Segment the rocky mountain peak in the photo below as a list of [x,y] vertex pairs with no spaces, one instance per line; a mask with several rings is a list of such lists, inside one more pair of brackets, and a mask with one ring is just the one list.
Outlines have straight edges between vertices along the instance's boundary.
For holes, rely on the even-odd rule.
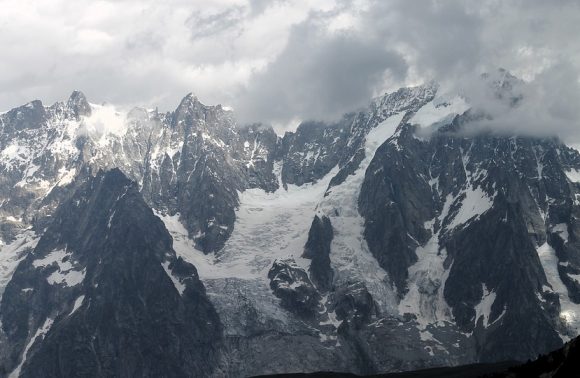
[[[179,130],[183,130],[184,133],[205,129],[210,131],[218,126],[224,126],[222,121],[225,111],[219,106],[207,106],[201,103],[197,97],[192,93],[190,93],[184,97],[176,109],[173,114],[173,126]],[[228,118],[227,123],[234,125],[234,121]]]
[[[216,347],[221,341],[221,324],[207,296],[194,266],[177,257],[172,247],[172,240],[163,223],[146,204],[138,190],[137,184],[126,178],[118,168],[87,178],[70,197],[56,209],[52,223],[34,250],[18,267],[2,298],[0,316],[9,344],[6,359],[0,369],[24,377],[34,377],[41,371],[48,376],[86,375],[97,370],[107,376],[186,376],[192,371],[208,376],[215,367]],[[76,355],[65,361],[58,359],[63,355]],[[22,306],[24,300],[32,305]]]
[[181,100],[176,110],[176,113],[184,112],[189,110],[193,110],[204,107],[204,106],[199,100],[197,96],[190,92]]
[[80,119],[81,116],[90,116],[92,111],[90,105],[87,100],[85,96],[81,91],[75,90],[70,96],[67,102],[67,106],[72,112],[76,119]]
[[[46,110],[41,101],[39,100],[34,100],[24,105],[11,110],[2,115],[3,120],[2,125],[4,125],[4,133],[9,134],[20,131],[40,128],[46,122]],[[10,135],[3,135],[4,139]]]
[[426,102],[431,101],[434,97],[438,90],[439,86],[436,82],[429,82],[425,84],[413,87],[402,88],[394,92],[385,94],[373,100],[371,107],[377,114],[383,117],[387,117],[393,114],[404,111],[416,111]]
[[488,86],[494,96],[498,99],[506,102],[508,105],[513,106],[517,105],[524,95],[523,93],[525,86],[525,82],[504,68],[498,68],[497,70],[482,74],[481,77]]

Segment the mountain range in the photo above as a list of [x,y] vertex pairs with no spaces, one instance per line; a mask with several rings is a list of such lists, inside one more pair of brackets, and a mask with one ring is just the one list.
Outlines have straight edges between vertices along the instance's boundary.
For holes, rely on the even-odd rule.
[[[373,99],[365,109],[348,113],[336,122],[303,121],[296,130],[281,135],[265,124],[240,125],[229,107],[206,106],[189,93],[173,112],[136,108],[125,113],[111,105],[90,104],[81,92],[75,91],[66,102],[46,106],[37,100],[0,114],[0,377],[112,376],[127,377],[242,377],[265,374],[325,371],[371,374],[466,364],[530,359],[561,347],[580,333],[580,153],[557,138],[511,135],[473,127],[493,116],[471,105],[468,98],[443,92],[436,83],[401,89]],[[525,84],[505,71],[483,77],[499,99],[516,108],[521,100],[515,89]]]

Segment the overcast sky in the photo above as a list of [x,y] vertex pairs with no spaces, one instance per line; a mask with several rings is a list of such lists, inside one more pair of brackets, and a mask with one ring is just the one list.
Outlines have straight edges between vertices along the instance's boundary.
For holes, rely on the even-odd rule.
[[303,119],[329,119],[367,104],[372,97],[404,85],[412,85],[433,79],[452,89],[483,72],[503,67],[531,83],[537,92],[533,100],[545,104],[547,110],[563,117],[561,128],[573,132],[578,125],[580,98],[578,81],[580,70],[580,2],[559,0],[475,0],[471,1],[369,0],[137,0],[98,1],[92,0],[0,0],[0,110],[5,110],[37,98],[49,103],[66,99],[73,89],[82,90],[93,103],[109,102],[125,107],[137,105],[173,110],[185,94],[193,91],[203,103],[233,106],[242,122],[262,121],[285,127]]

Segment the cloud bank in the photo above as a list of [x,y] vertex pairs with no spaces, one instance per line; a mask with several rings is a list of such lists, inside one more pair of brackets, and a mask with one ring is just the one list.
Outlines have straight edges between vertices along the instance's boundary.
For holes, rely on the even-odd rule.
[[571,139],[579,134],[580,116],[578,111],[580,64],[580,22],[580,5],[577,1],[505,0],[430,0],[420,1],[398,0],[167,0],[79,1],[0,0],[0,48],[0,109],[4,110],[36,98],[51,102],[64,99],[74,89],[81,89],[93,103],[109,102],[128,107],[136,105],[172,110],[184,94],[194,92],[204,103],[232,105],[243,122],[261,121],[274,124],[283,129],[298,120],[311,119],[329,120],[366,104],[372,97],[399,87],[436,79],[447,90],[469,92],[481,72],[492,72],[501,66],[528,82],[525,101],[514,113],[498,114],[505,129],[542,134],[548,128]]

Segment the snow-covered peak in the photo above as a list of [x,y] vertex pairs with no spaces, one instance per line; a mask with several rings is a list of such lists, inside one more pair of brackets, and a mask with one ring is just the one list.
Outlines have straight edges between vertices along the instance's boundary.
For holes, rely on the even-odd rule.
[[201,107],[205,107],[193,93],[188,93],[181,101],[176,110],[176,113],[186,112],[186,111],[194,109]]
[[463,113],[471,107],[462,96],[445,93],[441,94],[437,94],[434,99],[421,107],[409,121],[411,124],[415,124],[422,128],[435,127],[442,126],[451,122],[455,116]]
[[498,70],[482,74],[482,78],[494,96],[498,99],[506,101],[510,105],[516,105],[523,97],[524,87],[526,84],[523,80],[513,75],[508,71],[500,67]]
[[503,68],[498,68],[497,70],[482,74],[482,78],[497,88],[505,88],[503,89],[511,88],[518,85],[523,83],[523,81],[509,72],[509,71]]
[[385,117],[404,111],[412,110],[415,111],[426,102],[431,100],[435,95],[439,87],[435,82],[430,82],[426,84],[414,87],[401,88],[395,92],[386,94],[373,100],[370,107],[372,111]]

